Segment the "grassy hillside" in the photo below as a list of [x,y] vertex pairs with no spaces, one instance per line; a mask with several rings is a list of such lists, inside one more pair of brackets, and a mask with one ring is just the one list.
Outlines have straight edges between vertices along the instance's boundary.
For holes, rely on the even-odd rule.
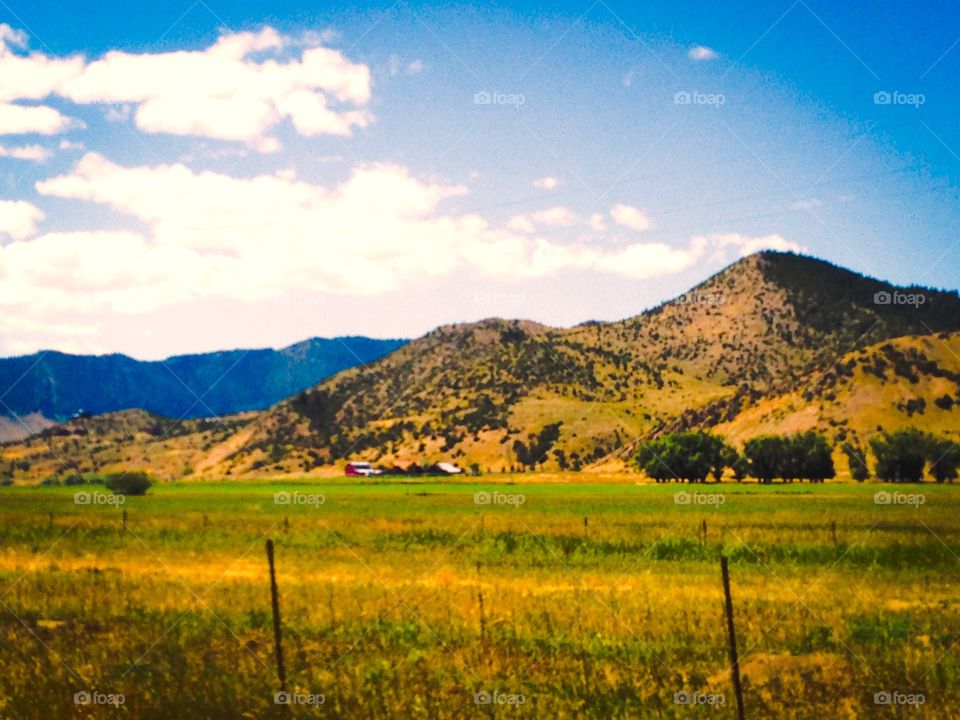
[[[503,471],[534,463],[546,470],[617,468],[638,439],[671,429],[711,427],[738,440],[755,433],[815,427],[840,440],[846,431],[866,436],[872,428],[933,421],[949,430],[953,411],[934,407],[935,399],[954,392],[956,331],[960,331],[960,301],[955,293],[894,287],[810,258],[780,253],[761,253],[735,263],[681,297],[627,320],[556,329],[528,321],[495,319],[440,327],[377,361],[346,370],[259,413],[229,420],[214,429],[185,423],[158,437],[143,428],[129,435],[75,436],[65,445],[54,434],[3,450],[6,463],[34,456],[30,477],[72,465],[83,472],[112,467],[142,455],[147,468],[163,477],[267,476],[283,474],[334,475],[346,458],[361,458],[387,465],[453,460],[486,471]],[[923,293],[925,302],[920,306],[875,303],[876,293]],[[858,347],[885,354],[887,369],[880,374],[876,357],[855,358]],[[905,365],[919,375],[914,383]]]
[[846,442],[863,446],[865,439],[882,430],[889,431],[915,426],[960,440],[960,333],[942,333],[935,335],[906,337],[880,343],[847,354],[831,368],[813,373],[793,391],[777,396],[760,398],[729,421],[718,424],[716,430],[737,443],[762,433],[816,430],[838,443]]

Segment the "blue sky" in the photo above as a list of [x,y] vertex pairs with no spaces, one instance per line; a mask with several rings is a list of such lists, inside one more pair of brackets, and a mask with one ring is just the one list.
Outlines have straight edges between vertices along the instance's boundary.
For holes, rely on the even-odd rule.
[[681,292],[744,254],[766,247],[796,249],[896,282],[956,288],[960,259],[958,223],[960,10],[956,4],[884,3],[865,12],[842,3],[582,3],[543,8],[507,3],[487,8],[402,3],[318,9],[314,3],[162,2],[135,8],[115,2],[42,4],[3,0],[0,22],[5,25],[0,77],[0,354],[15,354],[50,347],[82,352],[126,352],[145,359],[227,347],[281,345],[314,335],[415,336],[443,323],[493,316],[525,317],[556,325],[629,316]]

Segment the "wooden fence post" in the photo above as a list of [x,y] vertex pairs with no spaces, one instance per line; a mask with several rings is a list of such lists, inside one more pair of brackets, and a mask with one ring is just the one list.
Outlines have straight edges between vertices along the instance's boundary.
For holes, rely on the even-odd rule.
[[281,693],[287,693],[286,676],[281,639],[281,622],[278,593],[275,570],[273,541],[269,538],[266,542],[266,551],[268,560],[270,576],[273,623],[277,672]]
[[745,715],[740,674],[740,668],[736,640],[733,613],[733,608],[728,567],[728,560],[726,556],[720,556],[722,579],[725,596],[725,611],[727,624],[729,647],[729,655],[731,666],[731,673],[737,705],[738,720],[745,720]]

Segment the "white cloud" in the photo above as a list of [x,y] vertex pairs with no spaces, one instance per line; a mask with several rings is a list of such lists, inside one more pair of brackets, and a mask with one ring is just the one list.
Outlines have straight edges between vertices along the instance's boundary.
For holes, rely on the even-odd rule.
[[643,210],[635,207],[623,204],[617,204],[611,210],[611,216],[616,223],[637,231],[645,231],[652,227],[652,222]]
[[5,236],[18,240],[31,236],[36,232],[36,223],[44,218],[42,211],[31,203],[22,200],[10,201],[0,201],[0,237]]
[[43,135],[51,135],[58,134],[79,125],[78,121],[68,118],[55,109],[50,107],[41,105],[29,106],[18,105],[7,103],[0,103],[0,135],[9,135],[33,133]]
[[794,202],[789,207],[794,210],[812,210],[821,207],[823,203],[818,199],[813,198],[805,200],[801,200]]
[[534,181],[534,186],[538,188],[545,189],[552,189],[558,186],[558,182],[557,178],[551,176],[547,176]]
[[596,232],[601,232],[605,231],[607,227],[602,213],[595,213],[590,216],[588,223],[589,227]]
[[[14,53],[10,28],[0,33],[0,101],[42,99],[56,94],[79,104],[109,104],[107,119],[124,121],[132,111],[137,126],[145,132],[190,135],[245,142],[264,151],[275,151],[279,144],[267,134],[279,123],[288,118],[302,135],[350,135],[354,129],[366,127],[374,118],[364,107],[370,99],[370,71],[366,65],[353,63],[336,50],[320,46],[306,47],[268,27],[260,31],[226,34],[205,50],[137,54],[114,50],[89,63],[83,57],[53,58],[36,53],[25,56]],[[64,118],[51,108],[29,108],[8,104],[0,106],[0,132],[60,132],[67,126]]]
[[40,145],[34,145],[15,147],[8,147],[0,145],[0,157],[39,162],[44,162],[52,156],[52,151]]
[[662,275],[680,272],[690,267],[702,257],[707,245],[707,240],[701,237],[694,237],[686,249],[677,249],[663,243],[641,243],[633,244],[615,252],[598,258],[595,267],[601,271],[618,274],[637,279],[645,279]]
[[632,86],[635,78],[636,73],[632,69],[622,76],[622,82],[623,86],[628,88]]
[[538,223],[558,227],[571,227],[578,224],[579,220],[578,216],[568,208],[559,206],[540,211],[531,214],[531,218]]
[[7,24],[0,24],[0,47],[16,47],[21,48],[26,47],[29,38],[24,31],[15,29]]
[[536,226],[530,217],[526,215],[518,215],[513,217],[507,222],[506,227],[511,230],[518,232],[529,233],[531,234],[536,232]]
[[65,151],[81,151],[85,149],[84,143],[75,142],[64,139],[60,141],[58,146],[60,150]]
[[32,239],[36,217],[10,233],[18,239],[0,248],[0,330],[5,309],[26,307],[30,318],[55,317],[61,312],[137,314],[197,299],[261,300],[303,290],[353,295],[376,294],[400,289],[429,277],[442,277],[458,272],[476,272],[503,279],[541,277],[564,270],[590,271],[632,278],[647,278],[687,268],[701,256],[709,240],[694,237],[687,247],[675,248],[663,243],[636,243],[608,249],[597,243],[560,243],[537,232],[536,218],[558,228],[579,220],[568,208],[551,208],[494,229],[481,216],[443,211],[443,203],[468,192],[464,187],[420,180],[399,165],[381,164],[359,166],[340,184],[326,187],[306,182],[287,172],[241,179],[210,171],[198,172],[179,164],[124,168],[90,152],[67,174],[35,184],[40,195],[91,201],[137,220],[146,231],[53,232]]
[[695,61],[706,61],[713,60],[719,57],[719,54],[713,49],[709,47],[701,45],[695,45],[689,49],[688,54],[689,58]]
[[28,38],[24,32],[12,29],[6,25],[0,25],[0,101],[23,100],[38,100],[46,97],[57,91],[63,82],[75,76],[83,69],[84,61],[79,55],[67,58],[51,58],[38,53],[24,55],[20,51],[27,46]]
[[788,241],[778,234],[772,234],[764,236],[754,237],[736,233],[714,233],[707,236],[696,236],[695,239],[707,241],[720,249],[735,247],[741,257],[765,250],[787,251],[800,253],[807,252],[806,248],[792,241]]

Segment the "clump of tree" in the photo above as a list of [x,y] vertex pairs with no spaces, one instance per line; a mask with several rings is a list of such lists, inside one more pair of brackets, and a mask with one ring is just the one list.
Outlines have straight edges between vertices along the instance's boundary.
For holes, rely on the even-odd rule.
[[956,481],[960,468],[960,447],[949,439],[932,435],[915,428],[909,428],[899,431],[878,435],[871,439],[870,445],[876,460],[876,476],[887,482],[921,482],[928,464],[930,473],[937,482],[942,483]]
[[807,479],[813,482],[822,482],[836,475],[831,453],[831,448],[827,440],[813,431],[790,435],[767,435],[754,438],[745,443],[743,452],[749,468],[749,474],[764,483],[769,483],[778,478],[789,482],[800,479]]
[[128,473],[114,473],[106,475],[105,480],[105,487],[119,495],[141,496],[146,494],[152,483],[148,475],[142,472],[130,472]]
[[519,463],[535,471],[537,465],[546,461],[549,452],[559,438],[561,422],[557,422],[545,426],[537,433],[528,434],[528,444],[517,439],[513,444],[512,449]]
[[855,480],[862,482],[870,477],[867,459],[865,450],[858,445],[843,443],[843,451],[847,457],[851,476]]
[[638,466],[649,476],[660,482],[679,480],[698,483],[703,482],[712,475],[718,482],[721,478],[725,467],[735,465],[736,452],[717,436],[702,432],[671,433],[662,437],[644,442],[639,446],[635,459]]

